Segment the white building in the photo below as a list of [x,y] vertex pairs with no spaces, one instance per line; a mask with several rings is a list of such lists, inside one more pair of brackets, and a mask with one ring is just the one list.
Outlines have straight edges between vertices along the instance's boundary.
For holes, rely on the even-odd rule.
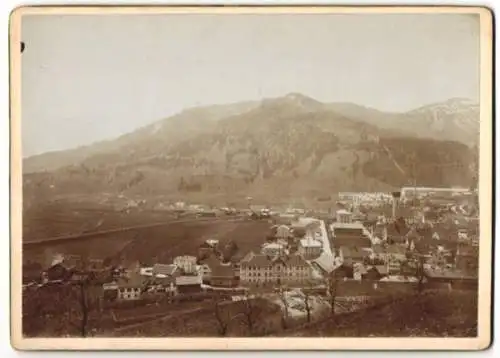
[[119,287],[118,292],[118,300],[137,300],[141,298],[141,288],[139,287]]
[[158,277],[161,275],[167,277],[175,277],[178,273],[178,268],[176,265],[172,264],[160,264],[158,263],[153,266],[152,271],[153,276]]
[[250,253],[241,261],[240,276],[241,284],[252,285],[280,284],[293,283],[297,284],[306,282],[310,280],[312,276],[312,269],[308,262],[300,255],[295,254],[291,255],[279,256],[272,258],[266,255]]
[[336,213],[336,221],[339,223],[352,223],[352,219],[353,215],[352,213],[346,210],[338,210]]
[[269,243],[262,245],[261,252],[263,255],[274,256],[279,255],[285,253],[285,246],[279,243]]
[[120,279],[117,283],[118,292],[117,297],[118,300],[136,300],[140,299],[144,288],[144,279],[141,275],[134,273],[130,273],[129,277],[124,277]]
[[311,237],[307,237],[305,238],[300,240],[298,250],[299,254],[300,254],[305,257],[316,257],[320,255],[323,249],[323,245],[322,241],[315,239]]
[[179,256],[175,258],[174,257],[173,264],[176,265],[182,271],[187,274],[191,274],[196,272],[197,268],[196,262],[197,260],[198,259],[194,256],[189,256],[185,255],[187,256]]

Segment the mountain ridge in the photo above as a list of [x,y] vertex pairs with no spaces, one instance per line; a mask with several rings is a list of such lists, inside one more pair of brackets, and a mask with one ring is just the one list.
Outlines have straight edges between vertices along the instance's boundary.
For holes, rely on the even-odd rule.
[[[80,161],[99,152],[104,152],[110,150],[116,150],[116,146],[126,145],[127,140],[132,136],[139,134],[145,135],[160,132],[168,138],[168,131],[179,130],[179,123],[188,128],[179,135],[189,135],[197,132],[200,126],[210,126],[219,120],[233,116],[277,101],[306,103],[315,107],[315,110],[330,110],[359,121],[378,126],[388,130],[398,131],[406,135],[426,138],[455,140],[471,145],[477,144],[477,140],[470,139],[475,135],[459,134],[454,138],[450,138],[449,131],[443,136],[443,131],[439,130],[437,134],[433,134],[429,129],[429,119],[420,131],[416,125],[418,115],[426,116],[421,111],[435,111],[435,108],[457,101],[469,103],[472,107],[471,111],[478,110],[478,105],[470,100],[463,98],[453,98],[443,102],[431,104],[406,112],[385,112],[372,108],[348,102],[342,102],[324,103],[302,94],[291,92],[281,97],[267,98],[260,101],[245,101],[228,104],[221,104],[188,108],[172,116],[160,120],[114,138],[64,150],[52,151],[31,156],[23,159],[24,169],[27,173],[54,169]],[[471,113],[469,122],[463,124],[464,119],[460,118],[461,131],[468,133],[478,133],[478,114]],[[409,116],[408,123],[402,124],[403,116]],[[411,133],[407,128],[412,128]]]
[[[280,97],[229,105],[202,107],[183,111],[178,114],[112,140],[72,152],[64,152],[62,164],[38,173],[25,172],[25,194],[32,199],[43,192],[48,197],[55,195],[90,194],[97,191],[127,195],[165,195],[176,198],[233,197],[241,198],[250,195],[264,199],[280,198],[287,201],[289,197],[309,198],[342,190],[379,190],[388,191],[415,179],[426,185],[468,185],[472,175],[469,165],[473,157],[471,150],[466,144],[444,138],[422,137],[394,126],[384,125],[355,113],[359,107],[343,106],[350,110],[333,110],[338,104],[325,104],[296,92]],[[427,126],[433,117],[426,112],[423,116]],[[412,168],[416,162],[419,168],[415,173]],[[373,112],[369,108],[361,107],[363,111]]]

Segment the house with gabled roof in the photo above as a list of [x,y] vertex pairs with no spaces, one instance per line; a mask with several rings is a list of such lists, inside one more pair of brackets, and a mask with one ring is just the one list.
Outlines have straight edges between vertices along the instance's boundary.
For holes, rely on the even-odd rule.
[[128,276],[117,279],[116,286],[118,290],[118,300],[136,300],[140,299],[145,289],[145,285],[147,278],[135,272],[131,272]]
[[213,267],[212,268],[210,281],[210,285],[214,286],[227,287],[233,287],[238,284],[238,280],[235,273],[234,268],[230,265],[222,265],[220,264]]
[[175,282],[178,292],[183,294],[201,292],[202,288],[202,279],[201,275],[197,274],[190,274],[188,275],[183,275],[176,277]]
[[210,282],[212,272],[213,268],[220,265],[220,261],[215,255],[211,255],[206,258],[200,261],[198,267],[198,271],[201,275],[202,277],[202,281],[207,283]]
[[174,284],[176,279],[181,273],[177,266],[173,264],[166,264],[156,263],[152,268],[152,274],[151,276],[154,281],[166,287]]
[[179,271],[177,266],[173,264],[162,264],[158,263],[153,266],[153,276],[162,275],[171,277],[176,275]]
[[365,280],[379,280],[384,277],[388,275],[388,270],[386,265],[375,265],[371,266],[367,266],[366,268],[366,272],[362,275],[362,279]]
[[242,284],[253,285],[281,284],[290,283],[302,283],[310,280],[312,276],[312,269],[309,263],[299,254],[295,254],[271,256],[249,252],[241,262],[240,267],[240,281]]

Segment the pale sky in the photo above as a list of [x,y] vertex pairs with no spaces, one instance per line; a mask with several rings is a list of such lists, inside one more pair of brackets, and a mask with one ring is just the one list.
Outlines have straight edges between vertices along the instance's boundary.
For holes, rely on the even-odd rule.
[[287,15],[150,15],[24,16],[22,24],[22,40],[27,44],[22,59],[22,101],[23,157],[50,151],[71,148],[100,140],[110,139],[176,113],[188,106],[234,102],[280,96],[292,92],[299,92],[325,102],[350,102],[390,111],[403,111],[455,97],[479,100],[479,18],[469,15],[363,15],[359,14]]

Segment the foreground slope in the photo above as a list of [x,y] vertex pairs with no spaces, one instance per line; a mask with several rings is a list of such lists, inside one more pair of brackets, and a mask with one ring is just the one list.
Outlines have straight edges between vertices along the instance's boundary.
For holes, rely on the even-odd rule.
[[477,318],[478,312],[477,291],[452,291],[450,292],[425,292],[420,296],[413,296],[399,299],[382,307],[378,306],[340,316],[334,320],[330,318],[323,321],[311,324],[291,332],[285,332],[285,336],[354,337],[475,337],[477,333]]

